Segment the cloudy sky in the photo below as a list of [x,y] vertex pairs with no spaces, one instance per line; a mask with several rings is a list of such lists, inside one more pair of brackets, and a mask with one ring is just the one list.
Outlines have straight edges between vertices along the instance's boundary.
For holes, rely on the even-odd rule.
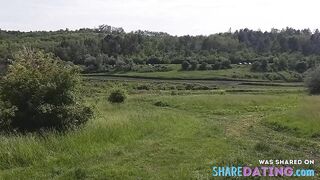
[[7,30],[15,30],[28,31],[41,30],[76,29],[84,27],[94,28],[101,24],[106,24],[118,27],[123,27],[126,31],[139,30],[137,29],[146,30],[167,32],[174,35],[183,35],[190,34],[192,35],[209,34],[228,31],[230,27],[233,30],[247,27],[253,29],[270,30],[272,27],[280,29],[288,26],[296,28],[309,28],[313,30],[320,27],[320,13],[319,9],[320,5],[320,0],[8,0],[0,0],[0,28]]

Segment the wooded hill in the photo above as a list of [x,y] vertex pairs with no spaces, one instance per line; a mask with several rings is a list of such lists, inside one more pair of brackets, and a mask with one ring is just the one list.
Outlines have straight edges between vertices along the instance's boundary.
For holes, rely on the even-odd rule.
[[180,64],[186,61],[190,62],[214,64],[217,62],[229,61],[231,64],[250,63],[254,64],[253,70],[258,71],[296,70],[301,73],[315,66],[320,60],[320,34],[319,30],[312,31],[308,29],[298,30],[291,28],[286,28],[281,30],[273,29],[269,32],[255,31],[246,28],[233,32],[229,32],[214,34],[207,36],[173,36],[166,33],[145,31],[126,32],[121,28],[117,28],[106,25],[102,25],[97,28],[90,29],[86,28],[72,31],[70,30],[26,32],[0,30],[0,58],[1,64],[8,64],[12,58],[13,54],[24,46],[42,50],[53,53],[64,61],[68,61],[82,66],[85,72],[106,72],[112,69],[129,71],[136,64]]

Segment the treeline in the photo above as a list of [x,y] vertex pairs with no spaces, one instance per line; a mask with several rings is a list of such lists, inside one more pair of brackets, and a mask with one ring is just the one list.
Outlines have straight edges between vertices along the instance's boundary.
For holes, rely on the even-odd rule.
[[299,72],[303,72],[309,68],[314,67],[320,60],[320,34],[319,30],[312,31],[308,29],[299,30],[288,28],[280,30],[274,29],[268,32],[256,31],[245,29],[238,30],[234,32],[230,32],[215,34],[207,36],[172,36],[166,33],[143,31],[138,31],[126,33],[122,28],[117,28],[106,25],[102,25],[97,28],[91,29],[81,29],[73,31],[68,30],[64,30],[45,32],[44,31],[32,32],[6,31],[0,29],[0,60],[2,65],[9,63],[12,58],[12,54],[25,46],[43,50],[54,54],[64,61],[68,61],[78,65],[81,65],[86,72],[100,72],[116,70],[123,70],[128,71],[134,69],[135,65],[139,64],[182,64],[180,65],[189,63],[188,69],[192,68],[192,64],[196,63],[204,69],[208,67],[214,69],[219,67],[227,68],[229,64],[252,63],[252,71],[267,71],[296,70]]

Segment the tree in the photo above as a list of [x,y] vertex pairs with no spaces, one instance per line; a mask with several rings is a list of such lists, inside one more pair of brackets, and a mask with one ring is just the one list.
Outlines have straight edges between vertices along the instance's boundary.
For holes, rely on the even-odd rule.
[[199,67],[199,70],[207,70],[208,63],[204,62],[202,62]]
[[193,59],[190,63],[191,65],[190,70],[196,70],[198,65],[198,62],[194,60]]
[[190,65],[191,64],[187,61],[183,61],[181,65],[181,69],[185,71],[189,69]]
[[288,44],[289,48],[293,51],[299,51],[300,50],[300,46],[299,41],[296,37],[292,37],[288,39]]
[[148,59],[146,63],[149,64],[161,64],[161,60],[159,58],[155,57],[152,57]]
[[[0,60],[12,59],[11,55],[26,45],[31,47],[53,53],[64,61],[70,61],[77,65],[84,66],[84,71],[97,72],[105,71],[109,69],[113,69],[117,59],[122,58],[126,64],[121,64],[120,68],[129,70],[130,62],[125,60],[131,59],[135,59],[135,64],[145,64],[146,62],[152,64],[181,64],[185,60],[196,60],[199,62],[206,62],[213,65],[216,61],[223,62],[224,58],[230,60],[232,64],[245,63],[257,61],[262,63],[260,71],[268,71],[268,65],[261,61],[266,58],[270,66],[274,71],[295,70],[296,62],[303,61],[307,62],[309,68],[313,67],[320,62],[320,35],[319,30],[312,32],[308,29],[298,30],[291,28],[282,29],[282,30],[273,29],[269,32],[256,31],[245,28],[233,33],[219,33],[207,36],[174,36],[164,33],[145,31],[139,31],[126,33],[122,28],[117,28],[106,25],[102,25],[95,29],[84,28],[77,30],[63,30],[51,32],[30,32],[8,31],[0,30]],[[195,70],[197,65],[194,63],[191,69]],[[3,68],[0,62],[0,71]],[[89,59],[87,55],[93,56]],[[309,59],[314,60],[316,62],[309,61]]]
[[92,117],[93,113],[91,109],[83,105],[83,102],[80,98],[79,90],[80,78],[78,69],[62,62],[51,55],[25,49],[15,56],[15,60],[9,68],[7,73],[2,79],[0,83],[0,125],[2,129],[12,130],[16,129],[20,131],[38,131],[42,129],[50,129],[63,130],[72,129],[85,123]]
[[310,94],[320,94],[320,65],[319,67],[314,70],[315,71],[310,72],[307,78],[306,79],[306,85],[308,89]]
[[117,35],[107,35],[102,41],[102,52],[109,55],[110,56],[116,56],[120,54],[122,49],[121,48],[121,36]]
[[94,57],[89,54],[87,54],[86,56],[85,54],[85,58],[84,61],[85,65],[87,68],[86,67],[86,72],[95,71],[97,71],[101,69],[102,63],[101,65],[102,61],[98,61],[97,58]]
[[268,71],[268,66],[269,68],[268,64],[268,60],[264,58],[261,62],[260,69],[261,71],[266,72]]
[[296,62],[295,70],[300,73],[301,73],[305,72],[308,68],[308,64],[306,62],[302,61],[297,63]]
[[227,69],[231,68],[231,64],[230,60],[226,60],[228,59],[224,60],[221,62],[221,68],[223,69]]
[[216,61],[212,66],[212,70],[219,70],[221,67],[221,63],[218,61]]
[[288,63],[287,59],[283,58],[280,58],[279,61],[275,61],[276,65],[277,64],[279,72],[280,71],[287,70],[288,68]]
[[257,72],[261,71],[260,70],[261,63],[259,61],[255,61],[251,66],[251,71]]

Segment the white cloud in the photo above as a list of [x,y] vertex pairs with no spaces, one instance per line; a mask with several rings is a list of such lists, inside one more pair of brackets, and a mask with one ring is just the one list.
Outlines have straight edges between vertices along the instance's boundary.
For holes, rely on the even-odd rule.
[[319,16],[317,8],[320,4],[317,0],[255,0],[158,0],[54,0],[12,0],[8,1],[0,0],[0,28],[29,31],[30,30],[52,30],[68,28],[73,29],[84,27],[95,27],[101,24],[108,24],[113,26],[122,27],[127,31],[140,29],[145,30],[162,31],[177,35],[190,34],[208,34],[227,31],[231,27],[233,30],[247,27],[254,29],[270,30],[272,27],[281,28],[288,26],[296,28],[307,28],[314,29],[319,27],[317,16]]

